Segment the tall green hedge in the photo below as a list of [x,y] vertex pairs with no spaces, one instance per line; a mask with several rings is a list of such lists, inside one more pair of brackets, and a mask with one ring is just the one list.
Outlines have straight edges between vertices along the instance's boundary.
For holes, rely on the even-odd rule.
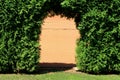
[[[120,9],[120,0],[107,0],[103,1],[99,0],[96,2],[95,0],[92,2],[87,2],[88,6],[90,9],[84,14],[82,18],[81,23],[78,28],[80,29],[82,37],[79,43],[78,42],[77,55],[78,53],[77,57],[78,59],[77,63],[80,69],[81,70],[87,72],[96,73],[100,73],[107,72],[105,73],[114,72],[120,72],[120,13],[119,15]],[[95,5],[92,5],[93,4]]]
[[[120,0],[80,0],[76,2],[75,0],[65,0],[67,1],[63,3],[69,5],[68,7],[75,9],[73,10],[78,10],[81,15],[81,18],[79,22],[78,28],[80,31],[81,37],[79,41],[77,42],[77,46],[78,46],[76,50],[77,52],[77,60],[76,58],[78,68],[82,71],[92,73],[101,73],[120,72],[120,13]],[[80,7],[77,6],[79,5]]]
[[38,42],[40,30],[40,26],[42,22],[42,16],[44,15],[42,11],[41,10],[45,0],[0,0],[0,72],[18,72],[22,71],[31,72],[35,70],[38,64],[39,60],[39,44]]
[[77,66],[81,71],[93,73],[109,72],[113,72],[115,71],[120,72],[120,14],[119,16],[120,8],[120,0],[0,0],[0,72],[22,72],[20,71],[32,72],[35,70],[39,62],[39,57],[40,59],[39,52],[39,39],[40,29],[44,19],[48,14],[55,15],[61,15],[62,17],[73,18],[75,19],[77,29],[80,31],[81,37],[77,42],[77,54],[76,58]]

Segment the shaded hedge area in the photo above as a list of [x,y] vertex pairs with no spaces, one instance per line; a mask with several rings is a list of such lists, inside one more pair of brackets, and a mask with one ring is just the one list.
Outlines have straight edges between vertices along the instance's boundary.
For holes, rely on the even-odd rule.
[[120,72],[120,13],[119,15],[120,9],[120,0],[0,0],[0,72],[32,72],[36,70],[38,63],[39,65],[39,60],[40,56],[39,55],[40,51],[39,50],[39,39],[40,29],[44,19],[49,14],[52,16],[57,15],[61,15],[61,17],[74,18],[75,20],[77,29],[80,31],[81,37],[77,42],[76,57],[77,67],[82,71],[90,73],[116,72]]

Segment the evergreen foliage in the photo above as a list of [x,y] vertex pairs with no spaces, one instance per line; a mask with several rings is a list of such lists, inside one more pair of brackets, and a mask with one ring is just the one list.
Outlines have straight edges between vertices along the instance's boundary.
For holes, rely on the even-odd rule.
[[120,0],[0,0],[0,72],[19,72],[24,71],[28,72],[32,72],[37,69],[36,68],[39,62],[39,44],[38,40],[39,40],[40,29],[44,19],[49,14],[51,14],[51,16],[57,15],[61,15],[62,17],[73,18],[75,19],[77,29],[80,31],[81,37],[77,42],[77,48],[76,50],[77,54],[76,59],[77,63],[77,67],[82,71],[92,73],[113,72],[115,71],[120,72],[120,13]]
[[45,0],[0,0],[0,72],[17,72],[24,71],[31,72],[35,70],[38,64],[39,54],[39,44],[38,42],[40,30],[40,26],[42,22],[42,16],[44,15],[42,11],[41,10]]
[[80,31],[82,37],[78,43],[77,52],[77,64],[80,70],[85,72],[94,73],[103,73],[116,72],[120,72],[120,13],[119,15],[120,9],[120,0],[95,0],[87,1],[83,0],[84,2],[80,4],[85,4],[86,7],[85,11],[82,12],[83,15],[81,15],[82,17],[79,25],[78,28]]

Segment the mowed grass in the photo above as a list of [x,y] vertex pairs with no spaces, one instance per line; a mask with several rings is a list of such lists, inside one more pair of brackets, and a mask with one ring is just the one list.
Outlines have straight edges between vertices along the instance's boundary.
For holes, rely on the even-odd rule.
[[120,75],[112,75],[114,74],[106,75],[93,75],[82,73],[77,73],[63,72],[52,72],[52,73],[38,74],[0,74],[0,80],[120,80]]

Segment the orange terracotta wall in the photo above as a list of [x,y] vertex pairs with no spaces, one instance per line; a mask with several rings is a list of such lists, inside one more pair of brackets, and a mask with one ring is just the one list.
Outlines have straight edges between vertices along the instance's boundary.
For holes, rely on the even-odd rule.
[[76,39],[79,38],[79,34],[78,30],[77,30],[73,19],[67,20],[69,19],[63,18],[62,18],[59,16],[55,16],[53,17],[49,17],[44,20],[44,24],[42,26],[42,32],[40,36],[41,42],[40,40],[41,46],[41,55],[40,53],[41,58],[40,62],[43,63],[68,63],[68,64],[70,63],[75,64],[75,56],[76,52],[75,54],[76,43]]

